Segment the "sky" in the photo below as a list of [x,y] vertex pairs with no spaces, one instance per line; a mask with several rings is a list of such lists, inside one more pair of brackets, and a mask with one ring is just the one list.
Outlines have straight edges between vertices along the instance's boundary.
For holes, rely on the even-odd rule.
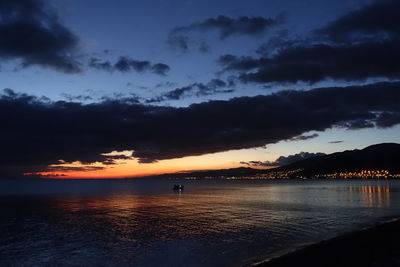
[[249,0],[214,1],[164,0],[145,1],[71,0],[0,0],[0,120],[2,127],[0,134],[0,177],[101,178],[142,176],[169,172],[240,167],[269,168],[312,156],[352,149],[360,149],[373,144],[388,142],[400,142],[400,16],[400,2],[395,0]]

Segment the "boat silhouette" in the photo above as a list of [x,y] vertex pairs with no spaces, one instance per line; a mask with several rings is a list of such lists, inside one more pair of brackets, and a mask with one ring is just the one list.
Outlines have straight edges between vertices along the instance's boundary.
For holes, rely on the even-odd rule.
[[175,184],[173,188],[174,191],[183,191],[184,187],[183,185],[179,185]]

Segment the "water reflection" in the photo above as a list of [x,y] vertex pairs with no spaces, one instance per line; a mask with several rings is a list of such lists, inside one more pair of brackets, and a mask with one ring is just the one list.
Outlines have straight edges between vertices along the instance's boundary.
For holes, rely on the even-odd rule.
[[[150,243],[156,241],[163,241],[197,236],[211,234],[225,233],[229,232],[234,233],[257,222],[260,218],[255,210],[237,207],[232,207],[231,199],[219,195],[218,199],[205,195],[200,194],[192,195],[188,198],[183,194],[172,193],[163,195],[114,195],[101,198],[59,198],[52,203],[59,210],[64,210],[71,220],[84,215],[85,219],[79,223],[87,222],[88,227],[101,229],[102,236],[111,229],[117,238],[120,233],[125,240],[129,235],[142,244]],[[71,222],[72,227],[77,224]],[[251,210],[253,216],[249,217]]]
[[162,182],[147,184],[123,181],[110,192],[103,189],[97,194],[91,189],[90,193],[4,197],[0,197],[1,216],[0,221],[0,266],[13,265],[43,265],[57,261],[61,265],[83,265],[87,266],[112,265],[136,265],[149,266],[159,265],[196,266],[220,265],[230,266],[235,263],[239,265],[253,258],[264,258],[286,249],[294,248],[300,244],[318,241],[358,227],[358,226],[383,217],[396,215],[400,205],[398,193],[400,183],[388,182],[368,183],[355,181],[337,182],[326,181],[280,182],[255,181],[249,182],[234,181],[227,182],[201,181],[185,184],[185,193],[173,193],[170,183]]
[[353,193],[357,195],[359,195],[361,201],[365,206],[372,207],[377,207],[390,206],[391,196],[391,190],[390,186],[386,185],[364,185],[360,186],[350,186],[346,188],[348,192]]

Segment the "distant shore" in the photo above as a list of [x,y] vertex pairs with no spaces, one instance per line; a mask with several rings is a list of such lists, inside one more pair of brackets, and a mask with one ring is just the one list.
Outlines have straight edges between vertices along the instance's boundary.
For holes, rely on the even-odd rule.
[[371,228],[358,231],[347,234],[309,246],[291,253],[281,256],[259,264],[256,266],[275,267],[297,266],[318,267],[339,267],[348,266],[379,267],[384,266],[391,267],[400,266],[400,219],[397,219]]

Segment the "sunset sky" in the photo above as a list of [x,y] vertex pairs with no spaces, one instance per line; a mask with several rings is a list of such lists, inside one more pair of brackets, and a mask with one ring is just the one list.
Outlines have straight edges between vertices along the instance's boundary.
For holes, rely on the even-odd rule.
[[117,0],[48,0],[0,0],[0,79],[1,83],[0,108],[1,135],[0,178],[39,176],[61,178],[92,178],[131,177],[179,171],[241,167],[267,168],[320,153],[331,153],[386,142],[400,142],[400,0],[250,0],[214,1],[164,0],[145,1]]

